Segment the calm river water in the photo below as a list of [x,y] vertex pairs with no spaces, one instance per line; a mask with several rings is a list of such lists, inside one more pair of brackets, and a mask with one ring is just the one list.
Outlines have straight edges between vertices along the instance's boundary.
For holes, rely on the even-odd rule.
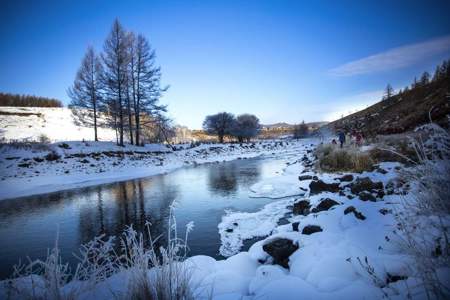
[[74,256],[80,245],[103,233],[109,235],[120,235],[126,225],[132,224],[138,230],[142,230],[147,222],[151,223],[152,237],[166,232],[171,202],[175,204],[175,214],[179,232],[184,236],[185,225],[190,221],[194,221],[195,228],[189,235],[188,244],[190,248],[189,255],[203,254],[219,258],[220,238],[217,227],[226,209],[254,212],[273,200],[249,197],[249,187],[258,181],[273,176],[285,166],[285,160],[276,157],[237,160],[229,162],[209,164],[183,168],[168,174],[133,180],[61,192],[2,201],[0,203],[0,279],[10,276],[14,264],[29,257],[33,259],[45,257],[48,249],[53,247],[56,235],[59,230],[59,244],[63,260],[73,264],[75,260]]

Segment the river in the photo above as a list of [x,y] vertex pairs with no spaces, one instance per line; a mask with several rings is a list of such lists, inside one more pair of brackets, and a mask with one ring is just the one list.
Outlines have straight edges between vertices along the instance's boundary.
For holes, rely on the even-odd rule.
[[101,234],[119,236],[127,225],[131,225],[138,230],[142,230],[147,222],[151,223],[152,236],[166,233],[171,204],[174,204],[174,212],[179,232],[184,234],[185,225],[192,220],[195,226],[188,239],[189,255],[205,254],[216,258],[221,258],[219,253],[220,239],[217,226],[227,209],[251,212],[258,210],[268,203],[275,200],[249,197],[249,187],[255,183],[273,176],[285,166],[285,157],[266,157],[264,158],[242,159],[229,162],[207,164],[183,168],[167,174],[109,184],[1,201],[0,206],[0,239],[2,243],[0,250],[0,278],[3,279],[11,275],[13,265],[30,257],[31,259],[44,258],[49,248],[53,247],[58,233],[58,243],[63,260],[73,265],[77,262],[74,255],[82,244]]

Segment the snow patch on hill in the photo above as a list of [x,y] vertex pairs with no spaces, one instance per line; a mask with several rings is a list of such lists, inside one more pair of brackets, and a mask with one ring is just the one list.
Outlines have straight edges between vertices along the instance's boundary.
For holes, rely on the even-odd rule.
[[[0,107],[0,140],[7,141],[39,141],[41,136],[46,136],[51,142],[64,141],[94,140],[94,132],[91,112],[87,110],[76,110],[76,115],[70,108],[51,108],[29,107]],[[106,127],[107,119],[103,116],[98,117],[98,136],[100,141],[115,141],[116,137],[114,130]],[[82,119],[87,121],[82,123]]]

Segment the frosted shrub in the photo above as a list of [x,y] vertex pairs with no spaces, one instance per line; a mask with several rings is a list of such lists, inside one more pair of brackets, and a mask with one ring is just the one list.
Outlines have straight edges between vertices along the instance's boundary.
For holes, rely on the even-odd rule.
[[[124,255],[124,262],[121,266],[132,270],[127,294],[129,299],[157,299],[162,300],[189,299],[193,299],[192,290],[190,286],[190,271],[185,265],[181,263],[186,257],[187,249],[187,240],[189,232],[193,229],[193,223],[188,223],[184,240],[177,238],[176,220],[170,212],[167,243],[166,247],[161,247],[155,250],[155,244],[159,237],[153,240],[150,231],[150,225],[146,224],[148,239],[148,247],[145,247],[145,238],[143,233],[137,233],[131,226],[126,230],[121,243]],[[147,270],[151,267],[150,271]]]
[[71,276],[70,270],[68,264],[62,264],[58,243],[58,236],[57,236],[54,248],[49,251],[45,261],[38,260],[34,261],[30,261],[27,265],[22,265],[14,266],[14,275],[17,279],[9,282],[8,289],[9,287],[8,296],[12,299],[47,299],[51,300],[74,299],[77,292],[75,288],[63,290],[63,287],[68,283]]
[[190,283],[191,271],[181,262],[186,258],[188,233],[193,229],[193,223],[188,223],[184,239],[177,238],[176,222],[171,209],[169,220],[167,243],[165,247],[156,248],[156,243],[160,238],[153,239],[150,233],[150,224],[146,224],[146,233],[137,233],[132,226],[125,229],[120,239],[119,254],[114,249],[114,237],[106,238],[102,235],[85,244],[80,247],[80,252],[77,256],[79,262],[74,273],[67,264],[62,263],[57,238],[54,248],[49,252],[45,261],[35,260],[23,265],[14,266],[14,278],[6,283],[8,299],[46,299],[55,300],[83,298],[96,288],[98,284],[103,282],[116,273],[122,272],[128,276],[128,281],[124,290],[119,288],[120,292],[110,290],[111,298],[120,299],[154,299],[163,300],[194,299]]
[[413,184],[414,191],[403,198],[400,205],[401,209],[397,215],[399,223],[398,229],[401,245],[406,252],[413,256],[417,264],[417,274],[413,274],[422,280],[427,299],[450,299],[450,284],[444,273],[450,272],[450,246],[449,241],[450,215],[450,134],[444,129],[433,123],[420,128],[430,137],[425,141],[419,138],[412,140],[417,160],[411,160],[415,166],[404,172],[403,176]]

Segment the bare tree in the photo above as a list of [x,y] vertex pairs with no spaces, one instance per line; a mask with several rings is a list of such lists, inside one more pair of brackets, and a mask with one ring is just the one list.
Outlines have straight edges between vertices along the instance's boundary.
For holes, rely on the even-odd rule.
[[391,85],[389,84],[386,86],[384,98],[386,99],[390,99],[393,95],[394,91]]
[[111,31],[104,44],[104,54],[101,56],[105,67],[102,78],[104,83],[107,99],[111,113],[114,115],[116,133],[118,129],[118,145],[123,146],[124,144],[124,98],[126,98],[126,87],[128,58],[127,49],[128,39],[126,33],[120,22],[116,19],[113,24]]
[[233,114],[225,112],[222,112],[214,115],[210,115],[206,117],[203,123],[203,129],[210,134],[216,134],[218,137],[220,143],[223,143],[224,136],[230,134],[234,126],[235,118]]
[[151,120],[156,120],[162,116],[162,113],[166,112],[167,107],[159,104],[159,100],[168,87],[161,87],[161,71],[160,67],[156,66],[155,60],[156,56],[155,51],[151,48],[147,39],[143,35],[138,35],[137,39],[134,39],[134,44],[133,48],[135,53],[136,54],[132,56],[130,64],[132,69],[132,78],[131,76],[133,91],[134,115],[136,128],[135,132],[137,145],[141,144],[140,137],[142,122],[140,117],[144,114],[152,117]]
[[420,83],[422,86],[428,84],[430,81],[430,75],[426,70],[422,75],[420,81]]
[[101,96],[100,92],[101,86],[100,81],[100,77],[102,73],[102,66],[99,58],[95,53],[93,48],[89,47],[83,59],[73,84],[68,90],[68,95],[72,100],[70,104],[71,107],[85,108],[93,110],[94,130],[94,135],[95,141],[98,141],[97,128],[97,118],[100,105]]

